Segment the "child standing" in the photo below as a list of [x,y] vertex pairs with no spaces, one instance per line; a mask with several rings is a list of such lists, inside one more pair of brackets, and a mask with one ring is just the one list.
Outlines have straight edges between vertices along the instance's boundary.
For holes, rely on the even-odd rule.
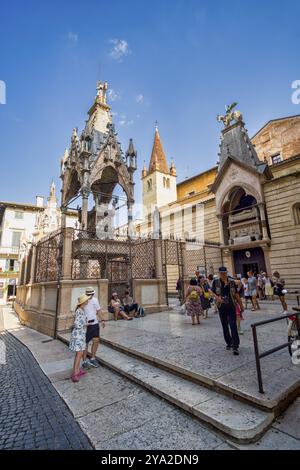
[[247,309],[247,305],[248,301],[251,301],[251,297],[249,293],[249,286],[247,278],[243,278],[242,281],[242,282],[244,289],[245,306],[245,309]]
[[243,318],[240,306],[239,304],[236,304],[236,320],[238,332],[241,335],[243,335],[243,331],[242,331],[240,323],[242,322],[240,321],[244,319]]
[[80,377],[86,374],[80,367],[81,360],[86,347],[86,339],[87,319],[87,315],[83,309],[87,304],[90,298],[84,294],[78,298],[77,306],[75,312],[75,317],[72,330],[71,335],[69,346],[69,350],[75,351],[75,355],[72,374],[71,378],[73,382],[78,382]]

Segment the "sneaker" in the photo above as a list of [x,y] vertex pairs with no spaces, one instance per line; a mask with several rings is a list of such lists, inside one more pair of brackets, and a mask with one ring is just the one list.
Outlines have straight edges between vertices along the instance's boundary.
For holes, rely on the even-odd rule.
[[88,360],[84,361],[83,360],[82,367],[84,369],[85,369],[89,370],[91,366],[90,365],[88,361]]
[[81,369],[77,375],[79,377],[86,375],[87,372]]
[[239,350],[237,348],[233,348],[233,355],[237,355],[235,356],[239,355]]
[[93,367],[96,368],[100,367],[99,366],[99,364],[97,360],[98,359],[93,358],[95,359],[89,359],[88,364]]
[[226,350],[231,350],[232,346],[231,345],[227,345],[226,348]]
[[241,335],[245,334],[244,333],[242,330],[238,330],[238,334]]

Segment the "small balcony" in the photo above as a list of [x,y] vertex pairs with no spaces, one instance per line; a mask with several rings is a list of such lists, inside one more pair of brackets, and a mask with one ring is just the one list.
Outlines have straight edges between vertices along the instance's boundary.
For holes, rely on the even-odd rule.
[[0,246],[0,255],[13,255],[18,256],[19,252],[19,247],[17,246]]

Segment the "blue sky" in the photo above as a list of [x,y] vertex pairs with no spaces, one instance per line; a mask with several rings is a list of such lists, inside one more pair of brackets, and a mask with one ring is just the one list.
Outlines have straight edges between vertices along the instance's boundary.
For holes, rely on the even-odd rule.
[[6,105],[0,104],[1,182],[0,200],[13,200],[23,202],[33,202],[36,194],[46,195],[53,177],[60,190],[59,162],[64,149],[68,146],[73,127],[83,128],[87,112],[95,97],[97,80],[107,80],[111,89],[111,104],[117,131],[124,150],[131,136],[138,151],[139,167],[136,177],[137,200],[140,200],[140,172],[144,159],[149,162],[156,119],[168,159],[174,158],[178,173],[178,181],[213,166],[217,160],[219,137],[221,126],[216,120],[216,114],[224,112],[224,105],[237,100],[251,136],[270,119],[300,113],[300,106],[291,103],[292,82],[300,78],[299,56],[300,32],[299,23],[300,5],[298,1],[252,1],[143,0],[84,0],[44,0],[13,0],[0,3],[0,79],[6,82]]

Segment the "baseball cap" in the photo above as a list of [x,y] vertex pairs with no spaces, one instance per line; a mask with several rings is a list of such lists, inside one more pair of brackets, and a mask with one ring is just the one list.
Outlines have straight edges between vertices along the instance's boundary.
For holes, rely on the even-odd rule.
[[220,267],[219,268],[219,273],[227,273],[228,271],[226,267],[224,266]]

